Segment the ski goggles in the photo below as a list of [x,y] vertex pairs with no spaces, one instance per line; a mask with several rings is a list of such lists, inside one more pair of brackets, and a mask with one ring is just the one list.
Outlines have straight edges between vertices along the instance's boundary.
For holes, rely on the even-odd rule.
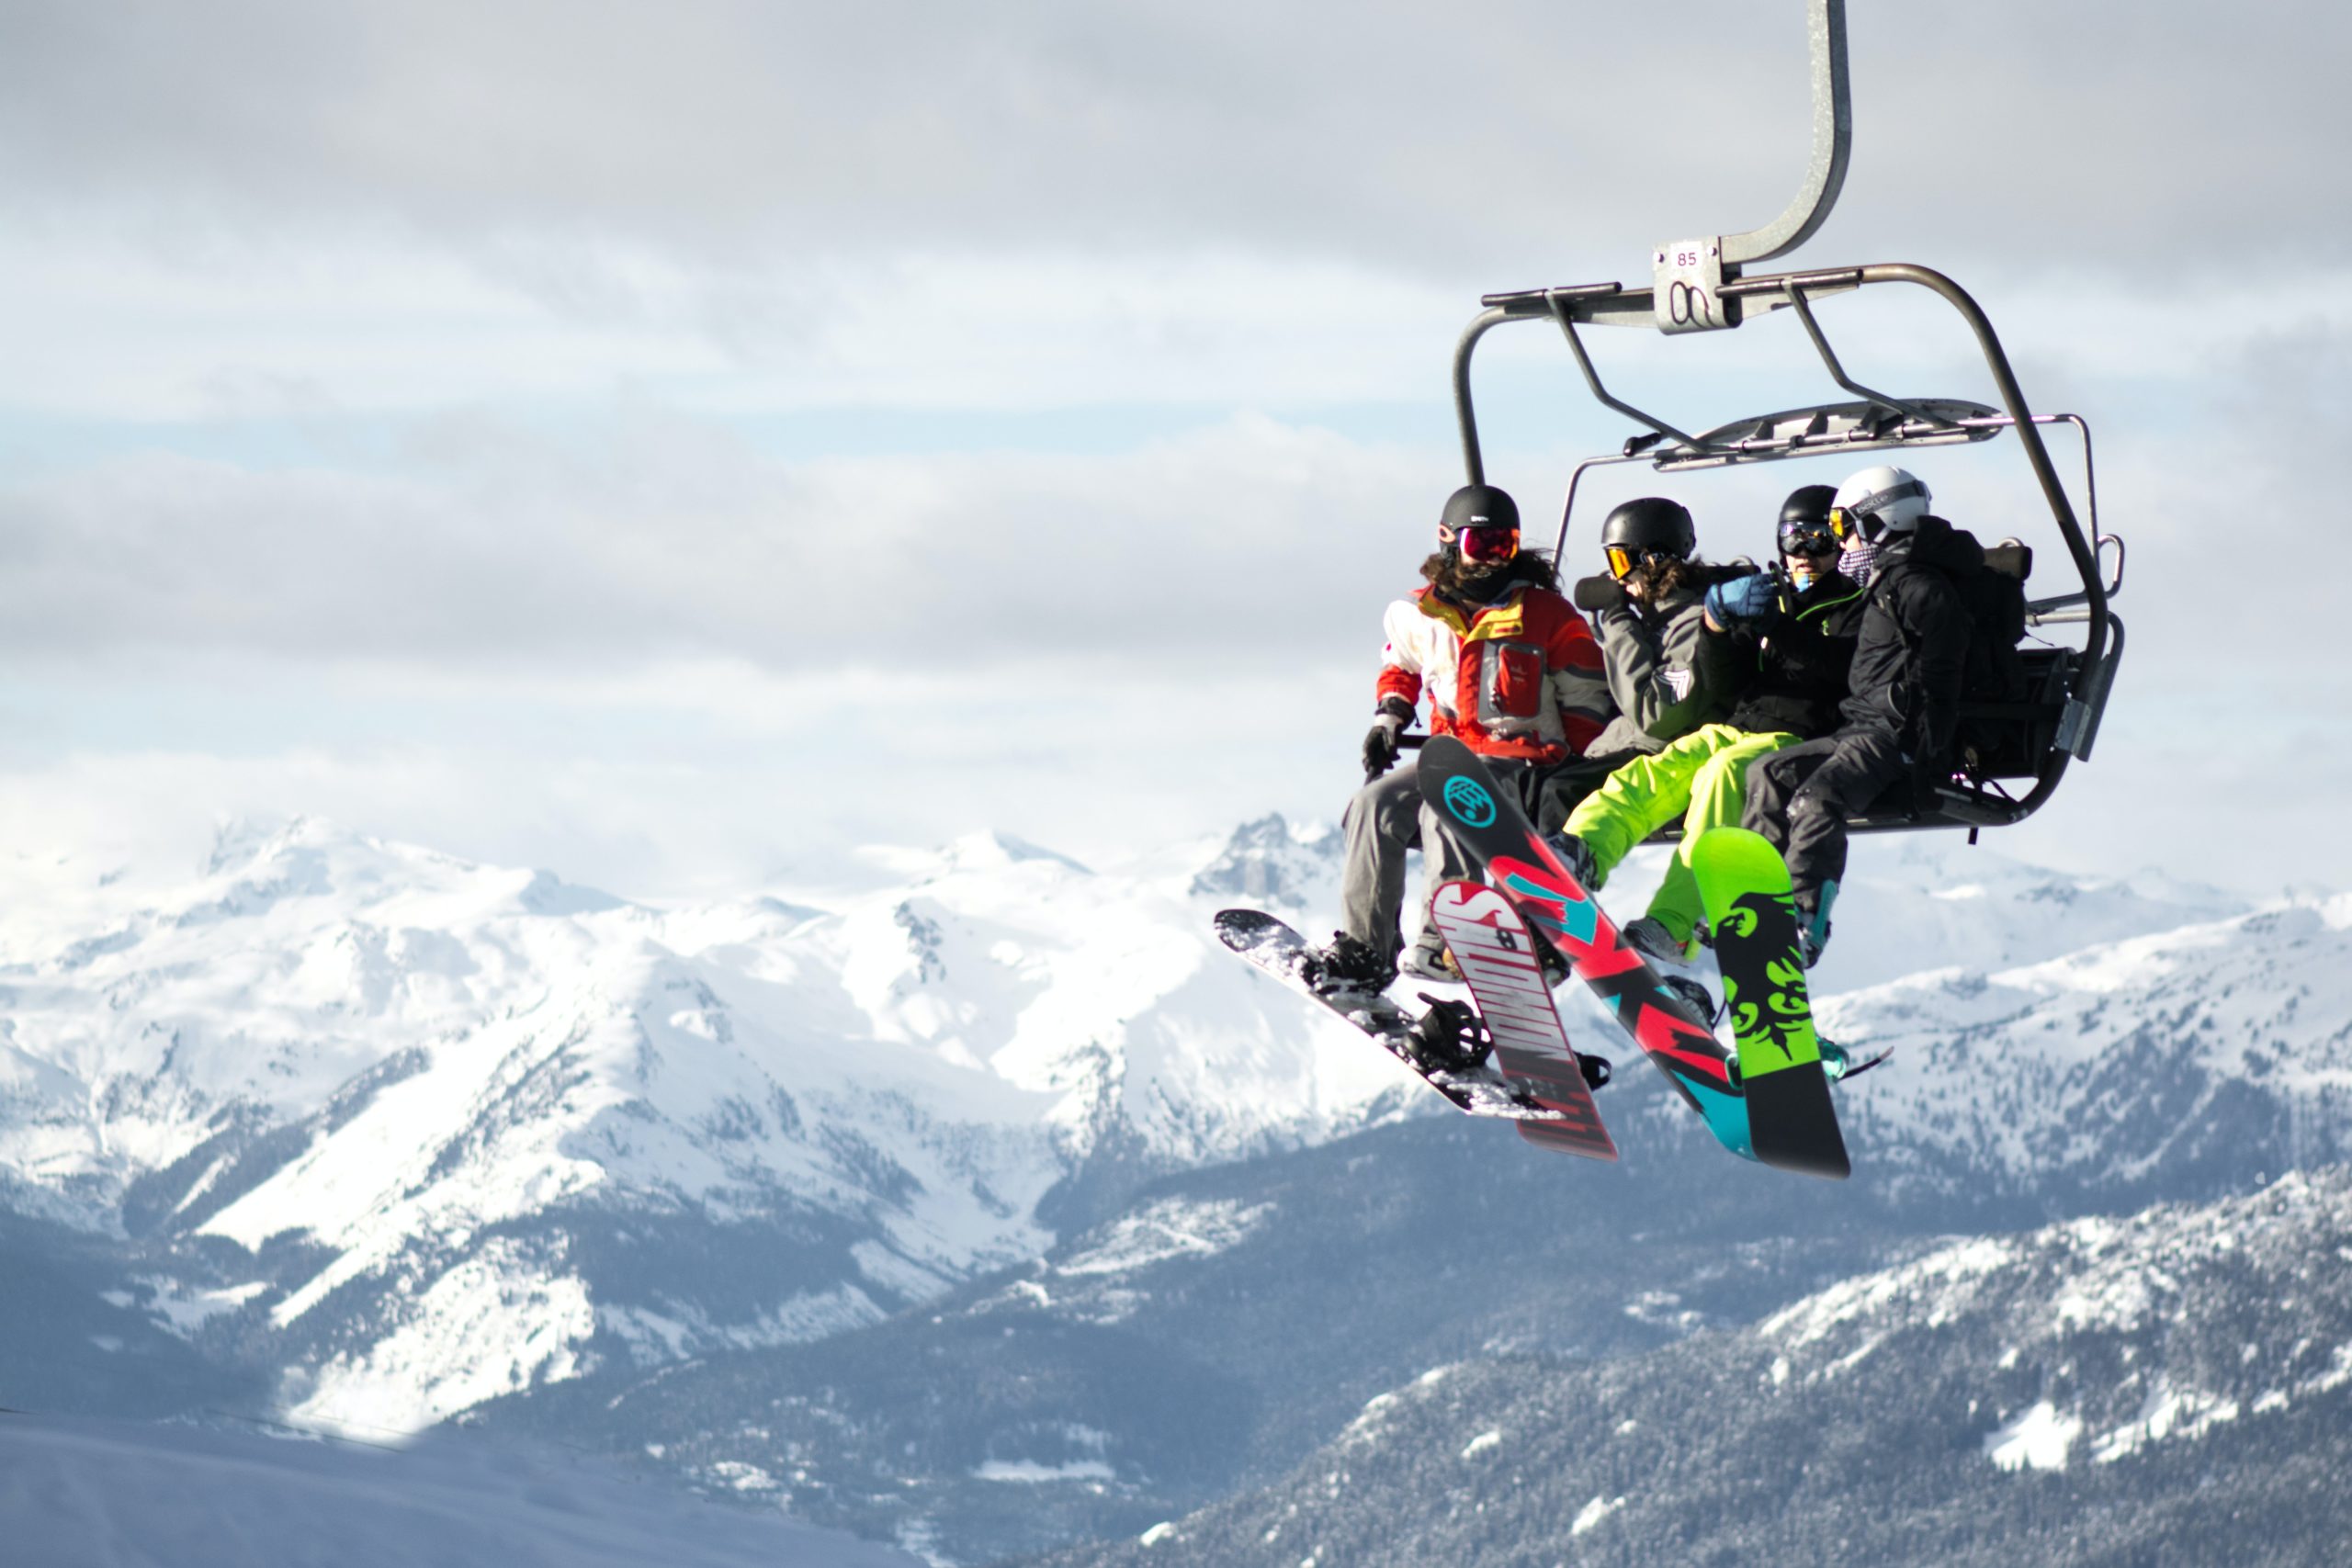
[[1454,539],[1455,546],[1465,559],[1485,562],[1501,562],[1513,559],[1519,549],[1519,530],[1513,527],[1488,525],[1472,525],[1456,530]]
[[1653,549],[1635,551],[1616,545],[1604,547],[1604,556],[1611,573],[1616,579],[1623,580],[1638,565],[1650,560],[1674,558],[1670,552]]
[[1852,509],[1834,506],[1828,513],[1827,527],[1832,537],[1841,546],[1860,534],[1861,529],[1860,518]]
[[1824,524],[1788,529],[1781,533],[1779,548],[1784,556],[1819,557],[1838,553],[1841,547],[1839,536],[1830,525]]

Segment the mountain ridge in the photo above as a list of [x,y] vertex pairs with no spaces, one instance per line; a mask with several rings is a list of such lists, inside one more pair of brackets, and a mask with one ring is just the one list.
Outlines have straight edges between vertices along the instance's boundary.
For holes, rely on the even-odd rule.
[[[596,1439],[683,1477],[942,1552],[1040,1551],[1271,1479],[1359,1401],[1453,1335],[1447,1279],[1481,1282],[1479,1345],[1579,1345],[1608,1358],[1735,1322],[1917,1246],[1917,1237],[2217,1195],[2342,1149],[2346,1122],[2334,1024],[2346,924],[2343,899],[2245,908],[2165,877],[2070,877],[1946,842],[1865,846],[1818,995],[1834,1036],[1897,1045],[1891,1063],[1839,1093],[1859,1169],[1837,1193],[1747,1168],[1715,1151],[1579,988],[1561,992],[1574,1039],[1621,1062],[1602,1106],[1627,1157],[1610,1170],[1532,1150],[1452,1115],[1389,1058],[1214,947],[1205,917],[1219,903],[1263,900],[1310,929],[1336,895],[1338,836],[1261,818],[1227,837],[1103,871],[992,834],[893,861],[904,881],[817,907],[780,891],[667,909],[301,821],[233,834],[193,879],[136,867],[0,913],[0,1179],[17,1214],[71,1218],[117,1261],[107,1310],[150,1325],[148,1344],[264,1382],[299,1421],[396,1432],[458,1416],[585,1434],[588,1411],[618,1401]],[[933,1433],[889,1401],[931,1399],[906,1378],[943,1355],[969,1371]],[[1496,1251],[1557,1206],[1600,1204],[1590,1223],[1499,1268]],[[1123,1385],[1223,1411],[1216,1432],[1127,1409]],[[728,1383],[773,1386],[790,1409],[755,1417],[729,1404]],[[1658,856],[1623,868],[1605,898],[1631,908]],[[1228,1346],[1264,1338],[1244,1387],[1220,1371]],[[1607,1258],[1626,1280],[1561,1283],[1578,1258]],[[662,1431],[653,1389],[677,1390],[676,1418],[707,1443]],[[831,1464],[790,1458],[820,1429],[841,1449]],[[1385,1190],[1399,1179],[1430,1183],[1428,1202]],[[1283,1280],[1305,1255],[1324,1278]]]

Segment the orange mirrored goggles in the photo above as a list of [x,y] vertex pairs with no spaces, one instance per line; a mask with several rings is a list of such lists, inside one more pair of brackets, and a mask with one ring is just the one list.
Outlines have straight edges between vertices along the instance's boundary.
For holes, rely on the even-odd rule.
[[1621,546],[1604,546],[1604,556],[1611,573],[1613,577],[1622,580],[1645,560],[1674,558],[1671,552],[1655,549],[1633,550]]

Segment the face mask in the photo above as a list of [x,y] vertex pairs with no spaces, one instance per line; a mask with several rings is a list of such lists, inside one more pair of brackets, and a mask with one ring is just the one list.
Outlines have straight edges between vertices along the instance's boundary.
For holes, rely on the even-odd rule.
[[1801,593],[1808,590],[1815,580],[1815,573],[1810,566],[1798,558],[1793,559],[1788,567],[1788,577],[1794,589]]

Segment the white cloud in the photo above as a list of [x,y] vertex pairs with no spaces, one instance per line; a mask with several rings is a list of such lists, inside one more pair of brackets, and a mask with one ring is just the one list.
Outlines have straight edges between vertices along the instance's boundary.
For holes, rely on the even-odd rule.
[[1065,251],[908,251],[853,266],[806,256],[741,276],[686,267],[659,250],[589,239],[505,247],[494,257],[468,256],[391,226],[306,226],[263,242],[234,239],[167,254],[105,230],[53,227],[0,234],[0,311],[17,371],[1,404],[48,417],[148,422],[293,420],[331,439],[335,422],[481,403],[571,411],[616,396],[643,396],[714,415],[767,415],[818,409],[1068,410],[1095,403],[1277,407],[1442,396],[1442,345],[1476,304],[1472,294],[1421,286],[1366,265],[1205,251],[1136,258]]
[[[359,830],[495,863],[536,865],[631,897],[713,896],[767,886],[807,896],[863,881],[863,845],[937,845],[971,831],[1002,829],[1099,866],[1225,829],[1274,807],[1303,819],[1334,820],[1360,777],[1354,757],[1371,704],[1369,668],[1286,665],[1240,676],[1105,676],[1076,660],[988,676],[947,673],[792,683],[740,666],[677,665],[614,682],[472,682],[444,701],[391,675],[357,682],[257,672],[231,692],[184,697],[182,723],[150,721],[155,740],[0,758],[0,855],[34,866],[65,860],[71,883],[123,863],[193,863],[221,818],[322,814]],[[239,705],[261,710],[254,735],[207,733],[220,711]]]
[[1379,605],[1408,585],[1453,477],[1443,460],[1367,449],[1329,434],[1245,417],[1190,436],[1092,459],[1001,453],[783,464],[761,457],[723,428],[656,412],[621,408],[569,441],[490,416],[448,416],[414,430],[401,472],[264,471],[163,456],[130,459],[0,492],[0,637],[24,657],[52,660],[208,650],[470,667],[484,660],[611,670],[682,653],[743,659],[772,670],[947,669],[1065,653],[1113,663],[1229,669],[1357,645],[1375,652]]
[[[748,0],[690,0],[654,9],[424,0],[390,9],[232,0],[197,7],[132,0],[106,6],[17,6],[0,69],[0,182],[25,211],[120,206],[269,225],[288,213],[377,215],[492,249],[519,234],[643,236],[739,274],[811,252],[862,255],[921,249],[1084,249],[1136,256],[1201,245],[1411,259],[1411,269],[1586,272],[1668,235],[1740,229],[1770,217],[1796,186],[1809,127],[1800,12],[1761,17],[1743,0],[1690,0],[1667,33],[1620,27],[1615,7],[1484,0],[1437,9],[1399,0],[1339,8],[1135,0],[1112,7],[1042,0],[950,8],[896,0],[780,7]],[[2136,6],[2128,28],[2098,8],[1987,0],[1965,11],[1857,6],[1850,18],[1858,138],[1848,206],[1823,242],[1841,254],[2033,256],[2030,265],[2091,273],[2260,255],[2342,229],[2335,152],[2352,135],[2334,77],[2352,28],[2341,9],[2303,0],[2229,13],[2181,3]]]
[[[536,0],[349,8],[236,1],[15,8],[0,72],[0,318],[13,372],[0,421],[1,787],[17,814],[312,809],[488,858],[534,860],[635,891],[763,873],[816,842],[1003,826],[1083,855],[1278,806],[1329,813],[1344,798],[1381,604],[1406,584],[1455,469],[1446,357],[1481,288],[1637,275],[1652,239],[1762,221],[1792,187],[1806,138],[1801,28],[1725,0],[1684,8],[1673,45],[1531,0],[1304,9],[1184,5],[554,6]],[[2332,741],[2309,731],[2346,704],[2334,512],[2279,448],[2327,452],[2350,428],[2339,167],[2352,102],[2334,85],[2352,15],[2314,5],[2108,12],[1995,0],[1966,13],[1855,7],[1857,145],[1843,206],[1802,262],[1917,258],[1949,270],[1990,307],[2038,408],[2079,408],[2098,426],[2107,520],[2132,538],[2132,647],[2104,750],[2052,808],[2055,851],[2112,857],[2273,799],[2247,837],[2250,864],[2289,865],[2299,818],[2331,813]],[[1693,424],[1832,396],[1786,318],[1719,342],[1608,333],[1593,345],[1618,389]],[[1493,472],[1543,516],[1575,457],[1618,441],[1545,328],[1495,336],[1478,381]],[[1856,375],[1892,391],[1988,395],[1954,324],[1926,300],[1824,306]],[[1995,535],[2026,523],[2014,451],[1921,460],[1961,522]],[[1712,553],[1758,548],[1769,502],[1814,468],[1690,481]]]

